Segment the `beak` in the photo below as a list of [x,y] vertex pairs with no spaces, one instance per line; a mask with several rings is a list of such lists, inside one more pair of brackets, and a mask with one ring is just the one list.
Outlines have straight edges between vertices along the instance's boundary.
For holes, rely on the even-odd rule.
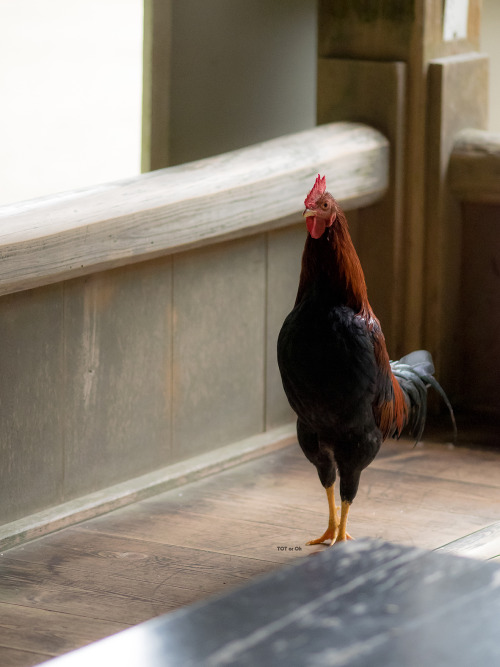
[[302,217],[309,217],[314,216],[316,215],[315,211],[313,211],[309,209],[305,209],[302,215],[304,216]]

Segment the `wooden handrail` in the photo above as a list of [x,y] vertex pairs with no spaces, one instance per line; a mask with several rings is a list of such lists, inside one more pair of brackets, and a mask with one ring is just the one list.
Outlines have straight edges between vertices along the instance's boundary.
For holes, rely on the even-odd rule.
[[269,141],[218,156],[145,174],[132,179],[78,192],[71,192],[0,208],[0,295],[27,289],[150,258],[290,224],[303,206],[303,200],[317,173],[326,174],[329,189],[347,209],[368,205],[379,199],[387,189],[389,168],[389,148],[387,140],[377,131],[361,124],[335,123]]
[[455,195],[463,201],[500,204],[500,134],[474,129],[466,129],[457,134],[451,154],[448,173],[450,186]]

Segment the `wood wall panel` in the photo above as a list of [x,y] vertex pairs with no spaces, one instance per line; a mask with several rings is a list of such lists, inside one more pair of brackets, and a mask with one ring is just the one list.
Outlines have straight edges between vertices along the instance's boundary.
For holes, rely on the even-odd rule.
[[165,258],[66,282],[64,289],[65,356],[65,500],[117,483],[170,463],[171,436],[171,259]]
[[253,237],[176,256],[174,261],[173,346],[173,437],[174,459],[179,460],[244,438],[264,430],[264,369],[266,244],[265,235]]
[[[289,228],[269,233],[268,239],[267,302],[266,380],[266,427],[269,428],[293,421],[295,417],[285,397],[277,363],[277,338],[284,320],[294,305],[298,286],[301,267],[301,259],[306,236],[306,228],[304,220]],[[296,220],[301,220],[299,215]]]
[[[500,205],[468,204],[463,205],[463,241],[461,257],[460,309],[459,324],[460,373],[461,377],[460,390],[460,402],[462,409],[468,412],[476,411],[482,414],[491,414],[500,427],[500,223]],[[497,441],[500,440],[500,435],[497,427]]]
[[63,322],[62,285],[57,285],[6,297],[0,300],[0,376],[1,380],[0,407],[1,434],[0,439],[0,517],[2,522],[12,521],[45,505],[59,503],[62,497],[64,397],[63,366]]
[[436,59],[429,64],[428,95],[427,161],[426,178],[427,198],[425,211],[426,215],[425,314],[424,345],[432,352],[440,381],[452,400],[456,399],[459,379],[459,313],[462,305],[460,292],[461,214],[458,201],[452,197],[448,182],[448,169],[455,138],[460,131],[467,127],[484,128],[487,122],[488,56],[474,53]]

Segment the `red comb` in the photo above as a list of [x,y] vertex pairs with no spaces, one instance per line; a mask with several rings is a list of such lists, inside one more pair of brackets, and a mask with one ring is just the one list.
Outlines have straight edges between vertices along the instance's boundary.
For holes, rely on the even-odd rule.
[[313,187],[307,196],[304,202],[306,209],[313,209],[315,206],[317,201],[320,197],[326,190],[326,176],[321,177],[319,173]]

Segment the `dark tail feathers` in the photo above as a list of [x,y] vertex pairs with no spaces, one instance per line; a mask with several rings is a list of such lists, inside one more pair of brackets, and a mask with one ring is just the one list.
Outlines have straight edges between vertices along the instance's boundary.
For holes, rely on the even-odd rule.
[[430,385],[440,394],[449,410],[452,422],[455,442],[457,437],[457,429],[453,409],[444,391],[433,375],[435,370],[430,352],[423,350],[417,350],[403,357],[398,361],[390,361],[392,371],[403,391],[409,410],[408,424],[411,435],[416,437],[416,442],[420,441],[425,426],[427,411],[427,390]]

